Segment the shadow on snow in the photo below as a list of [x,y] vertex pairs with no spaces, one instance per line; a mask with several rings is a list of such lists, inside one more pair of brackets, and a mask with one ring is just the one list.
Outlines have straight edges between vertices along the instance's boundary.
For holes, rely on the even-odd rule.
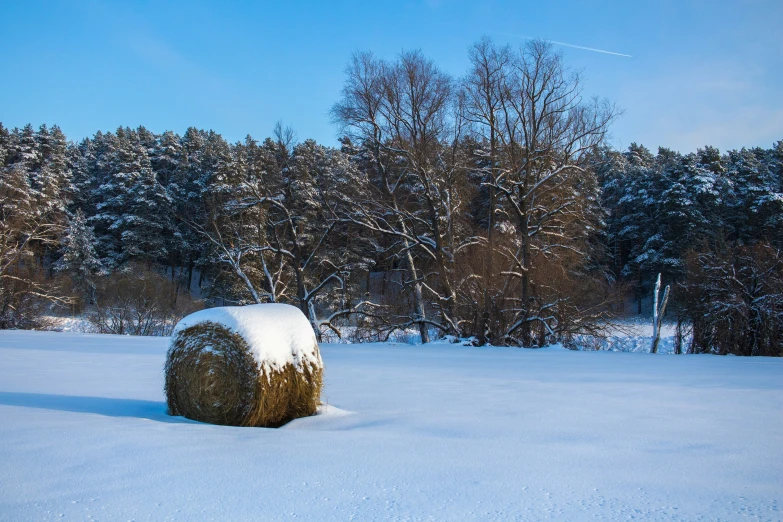
[[196,422],[180,417],[173,417],[167,414],[167,408],[164,402],[130,399],[64,395],[14,392],[0,392],[0,405],[15,406],[80,413],[88,413],[112,417],[131,417],[169,423],[187,423]]

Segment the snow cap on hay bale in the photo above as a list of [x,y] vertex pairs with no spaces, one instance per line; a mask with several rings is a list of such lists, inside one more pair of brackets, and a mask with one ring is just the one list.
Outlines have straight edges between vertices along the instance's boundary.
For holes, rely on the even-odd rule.
[[297,307],[283,304],[259,304],[240,307],[221,307],[202,310],[183,318],[174,329],[165,367],[165,391],[170,414],[214,424],[242,426],[277,427],[297,418],[316,414],[322,386],[323,366],[315,336],[308,320]]

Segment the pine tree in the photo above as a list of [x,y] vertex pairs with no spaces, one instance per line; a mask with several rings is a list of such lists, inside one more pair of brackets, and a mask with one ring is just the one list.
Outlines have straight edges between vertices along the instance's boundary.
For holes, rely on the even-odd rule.
[[122,246],[125,257],[146,262],[150,264],[167,257],[164,235],[165,219],[165,208],[162,194],[148,156],[148,150],[154,145],[148,141],[154,138],[142,127],[142,132],[127,131],[130,156],[122,167],[122,172],[127,175],[125,203],[120,225]]
[[617,159],[618,171],[604,186],[612,189],[613,198],[606,202],[610,207],[610,236],[615,256],[620,260],[621,274],[629,280],[634,282],[638,306],[637,312],[641,314],[642,300],[646,293],[644,273],[647,259],[645,246],[649,236],[653,234],[655,209],[659,196],[655,181],[656,175],[655,158],[645,146],[632,143],[623,155],[623,160]]
[[741,241],[751,241],[766,240],[778,242],[781,240],[781,228],[783,228],[783,194],[779,190],[780,182],[773,163],[768,161],[765,152],[760,149],[744,149],[729,152],[727,175],[734,188],[733,200],[731,204],[731,210],[738,237]]
[[170,214],[174,215],[174,234],[175,248],[188,268],[188,287],[192,282],[193,269],[200,266],[202,277],[209,262],[210,247],[205,244],[203,239],[194,229],[192,225],[202,226],[206,221],[206,212],[204,202],[204,193],[209,180],[204,171],[204,157],[206,136],[204,132],[192,127],[187,129],[180,141],[181,145],[180,160],[166,186],[166,194]]
[[40,211],[48,216],[58,215],[63,216],[73,194],[73,188],[71,180],[71,167],[68,158],[68,141],[58,126],[53,126],[51,131],[43,124],[35,137],[39,158],[39,162],[30,173],[31,184],[36,194]]
[[69,225],[62,242],[62,256],[55,265],[57,271],[69,274],[74,288],[86,300],[92,300],[95,289],[95,277],[100,272],[102,267],[94,247],[96,241],[93,230],[89,225],[86,218],[81,210],[77,209],[69,221]]
[[694,154],[683,156],[665,149],[660,149],[658,162],[662,165],[659,174],[662,189],[656,206],[655,217],[656,228],[655,233],[647,242],[648,259],[646,268],[653,272],[662,272],[669,278],[682,277],[682,261],[688,247],[704,239],[709,229],[704,213],[705,198],[712,193],[714,182],[709,171],[703,168]]
[[[133,258],[150,262],[166,255],[161,232],[162,226],[158,217],[161,210],[161,199],[158,195],[157,186],[146,149],[136,132],[128,128],[119,128],[116,133],[116,147],[105,151],[107,172],[102,172],[103,181],[97,188],[97,214],[91,218],[96,224],[96,231],[104,232],[98,239],[103,255],[102,263],[109,268],[116,268]],[[109,145],[115,140],[108,139]]]
[[192,276],[193,265],[189,258],[187,246],[179,229],[174,200],[180,191],[181,181],[179,177],[183,160],[183,150],[180,137],[171,131],[167,131],[157,137],[150,153],[150,163],[158,185],[159,211],[157,217],[160,221],[162,238],[168,259],[166,260],[172,271],[173,276],[175,266],[188,265],[188,273]]
[[10,135],[7,129],[0,123],[0,169],[4,168],[6,164],[6,159],[9,154],[9,147]]
[[72,170],[72,187],[73,191],[72,210],[81,209],[85,214],[86,218],[95,215],[95,206],[93,198],[94,194],[94,180],[92,176],[92,165],[95,160],[93,153],[93,143],[89,138],[85,138],[77,145],[69,147],[68,152],[68,160]]
[[117,259],[121,251],[121,245],[118,231],[114,228],[117,218],[115,210],[125,191],[119,189],[115,177],[116,165],[119,154],[120,140],[116,134],[110,132],[104,133],[98,131],[94,136],[89,149],[84,151],[87,162],[87,167],[81,189],[81,198],[86,204],[84,210],[89,222],[94,228],[96,239],[96,250],[104,267],[111,270],[117,266]]

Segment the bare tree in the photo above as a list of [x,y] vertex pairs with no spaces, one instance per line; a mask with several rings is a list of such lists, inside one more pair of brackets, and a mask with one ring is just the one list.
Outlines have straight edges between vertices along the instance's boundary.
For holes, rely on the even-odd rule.
[[481,237],[482,241],[475,241],[486,247],[483,255],[484,261],[481,274],[482,310],[481,322],[477,331],[479,344],[483,345],[492,337],[491,326],[497,320],[492,316],[499,307],[492,282],[495,275],[494,259],[496,248],[496,221],[498,210],[496,185],[499,168],[499,148],[502,132],[502,118],[499,114],[503,107],[511,53],[508,47],[495,47],[490,39],[485,37],[469,49],[471,68],[467,75],[462,81],[463,113],[466,121],[470,123],[477,134],[488,142],[488,161],[482,171],[484,183],[488,190],[487,199],[487,212],[486,237]]
[[37,304],[44,302],[66,305],[71,304],[72,298],[53,281],[48,278],[42,265],[42,252],[49,248],[56,248],[66,225],[65,214],[57,209],[52,209],[46,200],[40,197],[31,186],[28,173],[21,162],[0,170],[0,327],[14,327],[27,324],[34,324]]
[[[369,198],[356,204],[346,218],[370,231],[392,238],[389,254],[403,261],[407,271],[404,283],[412,290],[413,310],[408,323],[418,326],[423,343],[429,340],[428,327],[433,326],[444,332],[458,334],[460,329],[459,319],[455,316],[456,290],[454,280],[455,255],[461,241],[455,226],[462,203],[461,190],[465,170],[458,164],[456,150],[448,145],[457,143],[461,130],[461,118],[455,118],[453,81],[418,51],[403,52],[393,64],[378,60],[369,53],[356,54],[347,68],[347,77],[341,100],[332,110],[334,120],[341,125],[344,132],[358,143],[369,170]],[[437,311],[437,318],[428,317],[428,303]]]
[[[505,309],[513,318],[503,332],[498,332],[496,340],[529,346],[542,343],[557,330],[557,310],[562,297],[544,301],[537,287],[544,282],[532,279],[536,267],[551,262],[567,251],[582,255],[580,247],[590,231],[591,206],[596,206],[597,185],[591,164],[591,154],[602,142],[617,111],[604,100],[583,101],[580,76],[564,67],[561,54],[554,52],[550,44],[537,40],[529,41],[516,52],[494,46],[484,39],[472,49],[473,70],[464,83],[468,118],[480,127],[490,140],[490,166],[486,184],[492,189],[490,214],[503,213],[514,228],[513,237],[502,248],[508,264],[501,272],[507,304]],[[489,264],[483,277],[488,277],[493,267]],[[513,289],[515,297],[507,295]]]

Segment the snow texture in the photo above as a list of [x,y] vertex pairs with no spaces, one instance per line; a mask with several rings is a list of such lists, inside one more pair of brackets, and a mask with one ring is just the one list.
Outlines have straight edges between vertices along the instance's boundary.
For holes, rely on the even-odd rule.
[[280,429],[240,428],[204,424],[165,414],[162,371],[169,339],[69,333],[0,331],[0,520],[197,520],[201,521],[328,520],[484,521],[501,520],[780,520],[783,516],[783,359],[572,351],[561,349],[476,348],[447,343],[425,346],[385,344],[320,346],[327,366],[325,397],[329,405],[315,416],[296,420]]
[[203,322],[217,323],[238,334],[247,342],[254,357],[262,370],[280,370],[288,363],[301,370],[307,362],[319,367],[323,366],[315,336],[309,321],[298,308],[287,304],[271,303],[244,306],[220,307],[205,309],[186,316],[175,327],[173,334],[175,337],[180,331]]

